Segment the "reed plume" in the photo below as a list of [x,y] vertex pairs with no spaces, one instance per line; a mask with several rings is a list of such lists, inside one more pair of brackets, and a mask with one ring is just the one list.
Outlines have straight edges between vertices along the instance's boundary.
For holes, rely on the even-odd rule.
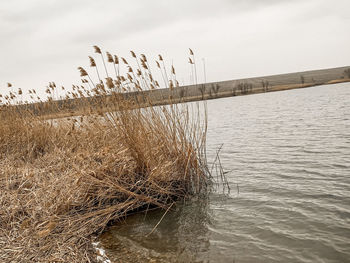
[[99,81],[100,84],[102,81],[99,74],[98,68],[97,68],[95,60],[91,56],[87,56],[89,57],[90,65],[90,66],[95,68],[96,70],[96,71]]
[[161,68],[161,66],[159,62],[157,60],[156,63],[158,68],[159,68],[164,82],[165,88],[168,88],[168,82],[167,80],[169,79],[167,74],[164,61],[162,56],[160,54],[158,55],[159,61],[161,61],[163,68]]
[[189,50],[190,56],[192,56],[192,60],[190,57],[189,60],[192,67],[193,65],[194,70],[194,74],[195,82],[196,86],[198,84],[197,77],[197,70],[195,62],[195,58],[193,50],[190,47]]
[[102,60],[106,74],[107,78],[108,76],[109,78],[107,68],[105,62],[102,51],[101,50],[98,46],[94,45],[96,46],[93,46],[93,47],[95,51],[95,53],[97,53],[101,55]]

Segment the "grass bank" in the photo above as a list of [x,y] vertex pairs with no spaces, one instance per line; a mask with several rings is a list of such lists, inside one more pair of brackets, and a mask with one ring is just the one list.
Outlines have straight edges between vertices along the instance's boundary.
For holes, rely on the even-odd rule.
[[[0,110],[0,262],[97,262],[96,253],[92,244],[94,237],[103,231],[109,223],[125,217],[128,213],[156,207],[166,210],[175,203],[195,195],[205,194],[210,184],[210,177],[204,157],[206,132],[206,121],[191,115],[186,107],[173,106],[149,107],[141,109],[117,96],[101,105],[108,113],[100,112],[91,104],[85,105],[78,118],[69,118],[58,120],[45,120],[39,117],[47,112],[47,108],[17,108],[10,101],[15,99],[9,95]],[[111,85],[101,81],[94,85],[94,93],[103,97],[108,94],[107,87],[116,90],[121,88],[125,78],[118,75]],[[128,86],[138,88],[137,78],[130,77]],[[140,74],[147,74],[146,58],[141,58],[145,66]],[[54,102],[49,99],[45,105],[56,107]],[[78,89],[76,97],[80,94],[84,90]],[[153,82],[148,78],[148,86]],[[50,83],[50,88],[54,90],[54,85]],[[118,111],[109,111],[117,107]],[[82,75],[89,75],[83,70]]]

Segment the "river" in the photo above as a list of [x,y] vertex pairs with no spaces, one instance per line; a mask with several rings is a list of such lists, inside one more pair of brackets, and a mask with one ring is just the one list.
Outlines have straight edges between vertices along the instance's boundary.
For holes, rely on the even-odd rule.
[[230,188],[230,192],[213,191],[207,200],[195,200],[179,206],[167,214],[152,234],[148,236],[165,211],[157,211],[129,216],[126,221],[110,228],[101,238],[101,243],[111,260],[117,262],[280,262],[350,262],[350,83],[308,88],[212,100],[207,102],[208,110],[207,152],[209,161],[214,159],[217,151],[221,146],[220,157]]

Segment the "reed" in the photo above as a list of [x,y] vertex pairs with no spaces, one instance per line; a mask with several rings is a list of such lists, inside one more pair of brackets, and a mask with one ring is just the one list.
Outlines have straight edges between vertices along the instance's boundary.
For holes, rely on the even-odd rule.
[[[128,213],[157,207],[166,211],[175,203],[195,195],[207,194],[211,178],[207,168],[205,158],[206,119],[200,120],[195,112],[193,117],[185,106],[176,105],[157,107],[138,108],[123,99],[119,92],[157,87],[155,78],[147,77],[151,73],[146,65],[147,59],[142,57],[141,66],[137,68],[142,74],[129,74],[123,76],[119,74],[119,62],[107,53],[108,62],[118,65],[115,80],[107,76],[105,82],[99,77],[99,83],[94,83],[84,68],[78,67],[81,77],[88,77],[82,83],[90,83],[93,88],[91,92],[83,86],[73,85],[71,92],[66,89],[57,90],[56,84],[50,83],[47,90],[48,99],[37,104],[16,106],[15,102],[23,91],[0,96],[4,100],[0,106],[0,215],[0,262],[96,262],[96,254],[92,242],[110,223],[124,218]],[[58,119],[62,106],[82,109],[79,117]],[[66,91],[66,100],[57,103],[53,98],[53,94]],[[94,58],[89,57],[91,65],[97,68]],[[52,114],[49,120],[41,117],[49,112]],[[35,90],[28,92],[34,98]],[[129,65],[125,59],[121,58],[125,65]],[[147,81],[147,85],[140,85],[142,81]],[[116,107],[121,110],[113,111]]]

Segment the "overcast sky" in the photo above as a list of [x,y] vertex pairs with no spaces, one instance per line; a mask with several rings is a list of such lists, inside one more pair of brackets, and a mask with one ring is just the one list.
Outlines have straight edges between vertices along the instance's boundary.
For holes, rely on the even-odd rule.
[[28,89],[44,89],[48,82],[54,81],[59,85],[69,86],[80,82],[78,66],[89,68],[88,55],[93,54],[92,44],[117,55],[129,57],[129,50],[147,54],[150,60],[159,54],[163,54],[169,64],[174,63],[181,84],[189,82],[190,69],[187,60],[189,46],[196,52],[199,81],[203,81],[203,58],[205,58],[207,81],[215,81],[324,68],[350,65],[350,0],[182,0],[131,0],[125,1],[105,0],[0,0],[0,94],[7,90],[6,83],[11,82],[17,88]]

